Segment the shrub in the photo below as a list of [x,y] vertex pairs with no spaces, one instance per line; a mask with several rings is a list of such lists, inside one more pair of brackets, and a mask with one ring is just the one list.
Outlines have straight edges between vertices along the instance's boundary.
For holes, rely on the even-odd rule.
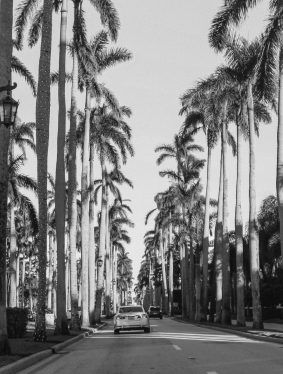
[[18,308],[14,307],[16,308],[7,308],[7,323],[8,337],[11,338],[20,338],[24,337],[25,334],[27,329],[28,315],[28,309]]

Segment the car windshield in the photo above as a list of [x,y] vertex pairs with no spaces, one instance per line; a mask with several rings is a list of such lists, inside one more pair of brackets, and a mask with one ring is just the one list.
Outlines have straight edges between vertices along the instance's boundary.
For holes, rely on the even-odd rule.
[[139,306],[126,306],[124,307],[120,307],[119,312],[120,313],[124,313],[139,312],[143,312],[143,308]]
[[160,307],[151,307],[150,310],[153,311],[160,311]]

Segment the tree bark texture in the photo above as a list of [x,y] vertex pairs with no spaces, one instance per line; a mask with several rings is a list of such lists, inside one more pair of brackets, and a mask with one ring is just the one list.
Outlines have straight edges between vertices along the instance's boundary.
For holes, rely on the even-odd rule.
[[277,192],[277,197],[279,210],[280,226],[280,232],[281,254],[282,259],[283,257],[283,27],[281,33],[281,41],[279,59],[279,82],[278,105],[278,119],[277,142],[277,176],[276,180]]
[[89,327],[89,290],[88,286],[89,282],[88,271],[89,264],[88,263],[89,237],[89,159],[90,151],[89,153],[90,137],[90,92],[88,88],[86,88],[85,116],[84,138],[83,145],[83,158],[81,180],[81,202],[82,208],[81,227],[82,249],[82,327]]
[[188,314],[189,318],[192,322],[195,318],[195,258],[194,253],[193,242],[192,237],[190,237],[190,241],[189,260],[189,288],[188,293],[189,291],[189,297],[190,301]]
[[16,234],[15,221],[14,202],[14,198],[13,194],[11,194],[10,199],[10,247],[9,266],[10,284],[9,301],[8,303],[9,307],[16,307],[17,305],[17,281],[16,276],[17,254],[17,247]]
[[164,244],[163,239],[164,241],[163,235],[163,231],[161,228],[159,231],[159,249],[161,257],[162,276],[163,296],[164,302],[163,311],[166,315],[168,312],[168,294],[167,281],[165,265],[165,261]]
[[38,195],[39,207],[38,211],[39,219],[38,254],[38,269],[39,280],[38,291],[37,310],[34,337],[34,341],[46,341],[45,309],[46,307],[46,265],[47,243],[47,169],[48,155],[49,133],[50,107],[50,72],[51,52],[52,30],[52,3],[48,0],[44,0],[43,11],[40,57],[39,62],[38,85],[36,105],[36,133],[37,165]]
[[[70,268],[71,300],[71,329],[76,330],[80,330],[80,324],[78,312],[78,290],[77,267],[77,257],[76,259],[77,248],[76,244],[77,238],[77,180],[76,149],[77,141],[76,137],[77,119],[77,103],[78,81],[78,57],[76,51],[74,51],[73,56],[72,78],[71,99],[70,132],[69,130],[69,164],[68,195],[68,210],[69,232],[70,256]],[[75,30],[78,16],[78,8],[75,2],[74,5],[74,28]]]
[[[168,284],[169,296],[169,316],[173,316],[174,312],[173,307],[173,291],[174,287],[173,280],[173,273],[174,269],[173,254],[172,235],[172,224],[169,225],[168,241],[169,261],[169,280]],[[170,212],[170,216],[171,218],[171,214]]]
[[[8,152],[10,133],[10,129],[0,124],[0,354],[10,354],[10,348],[7,333],[6,310],[6,243],[7,211],[8,185]],[[0,86],[6,86],[11,79],[12,38],[13,16],[13,0],[0,0],[0,64],[1,68],[0,73]],[[0,99],[6,96],[6,92],[0,92]]]
[[96,280],[95,277],[96,266],[95,257],[95,246],[94,229],[95,225],[94,204],[95,204],[94,199],[94,178],[95,180],[94,171],[94,145],[93,142],[90,146],[90,190],[89,213],[89,303],[90,325],[94,324],[94,319],[95,297]]
[[223,164],[223,232],[222,255],[222,274],[223,278],[222,289],[222,323],[226,325],[231,325],[231,295],[230,272],[230,255],[229,238],[228,221],[229,217],[228,202],[228,161],[227,146],[228,148],[227,139],[227,125],[225,119],[224,121],[222,135]]
[[220,168],[219,184],[218,199],[218,203],[217,220],[215,230],[215,241],[214,245],[215,249],[215,272],[216,294],[216,311],[215,322],[220,324],[222,315],[222,263],[223,259],[222,255],[223,237],[223,153],[221,149]]
[[107,185],[106,187],[106,200],[107,208],[106,206],[107,211],[106,216],[106,227],[105,232],[106,230],[105,255],[105,270],[106,274],[105,285],[105,297],[106,317],[110,318],[111,292],[111,280],[110,249],[110,232],[109,211],[109,189]]
[[258,329],[263,329],[261,304],[260,299],[260,288],[259,265],[259,257],[258,234],[257,228],[256,205],[256,191],[255,168],[255,133],[254,110],[253,94],[252,89],[252,84],[249,82],[248,89],[248,108],[249,130],[249,243],[250,265],[252,297],[253,313],[253,328]]
[[101,164],[102,174],[102,184],[101,207],[100,229],[99,242],[99,255],[98,257],[99,261],[99,265],[97,268],[97,287],[96,291],[95,312],[95,323],[100,322],[101,316],[102,297],[104,289],[104,271],[105,263],[106,229],[106,217],[107,211],[106,188],[106,173],[107,173],[105,164],[103,159]]
[[242,130],[239,124],[237,124],[237,170],[236,193],[235,225],[236,243],[236,280],[237,320],[237,326],[245,326],[245,315],[244,292],[244,284],[243,255],[243,231],[242,208],[242,195],[241,191],[242,187],[242,176],[243,154],[243,137]]
[[208,146],[207,163],[207,176],[206,189],[205,212],[204,222],[203,237],[203,282],[202,286],[203,286],[202,309],[202,319],[206,321],[207,317],[207,310],[208,302],[207,298],[208,292],[208,261],[209,239],[209,214],[210,206],[211,184],[211,147]]
[[50,230],[48,234],[49,242],[49,249],[48,264],[47,268],[48,272],[47,277],[48,277],[47,290],[47,305],[48,309],[52,309],[52,291],[53,271],[53,235],[51,231]]
[[55,212],[57,247],[57,296],[57,314],[55,331],[55,335],[69,334],[66,312],[66,303],[65,264],[65,211],[66,207],[65,178],[65,144],[66,122],[66,110],[65,87],[66,53],[67,11],[68,13],[68,0],[63,0],[61,7],[60,41],[59,58],[59,71],[58,94],[58,121],[57,144],[56,178],[55,181],[55,203],[56,207]]

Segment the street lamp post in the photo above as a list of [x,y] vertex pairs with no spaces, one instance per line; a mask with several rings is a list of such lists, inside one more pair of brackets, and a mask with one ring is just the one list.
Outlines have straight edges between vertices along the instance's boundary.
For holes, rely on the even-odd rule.
[[0,100],[0,124],[4,124],[7,127],[11,126],[15,123],[19,102],[13,99],[11,95],[11,91],[17,87],[17,84],[15,83],[11,86],[10,82],[9,81],[7,86],[0,87],[0,92],[7,91],[7,93],[6,97]]

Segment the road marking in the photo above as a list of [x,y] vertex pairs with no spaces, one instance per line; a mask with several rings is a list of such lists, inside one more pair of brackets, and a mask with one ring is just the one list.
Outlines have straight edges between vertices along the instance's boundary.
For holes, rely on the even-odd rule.
[[207,372],[207,374],[218,374],[218,373],[214,371],[212,372]]
[[165,339],[176,340],[203,341],[207,342],[232,343],[246,343],[259,344],[263,342],[248,339],[234,335],[218,335],[202,334],[196,335],[198,334],[170,333],[163,333],[153,332],[150,334],[128,334],[121,332],[122,334],[113,336],[114,335],[99,334],[99,333],[87,338],[96,339],[140,339]]
[[177,345],[173,345],[174,349],[178,351],[182,349]]

